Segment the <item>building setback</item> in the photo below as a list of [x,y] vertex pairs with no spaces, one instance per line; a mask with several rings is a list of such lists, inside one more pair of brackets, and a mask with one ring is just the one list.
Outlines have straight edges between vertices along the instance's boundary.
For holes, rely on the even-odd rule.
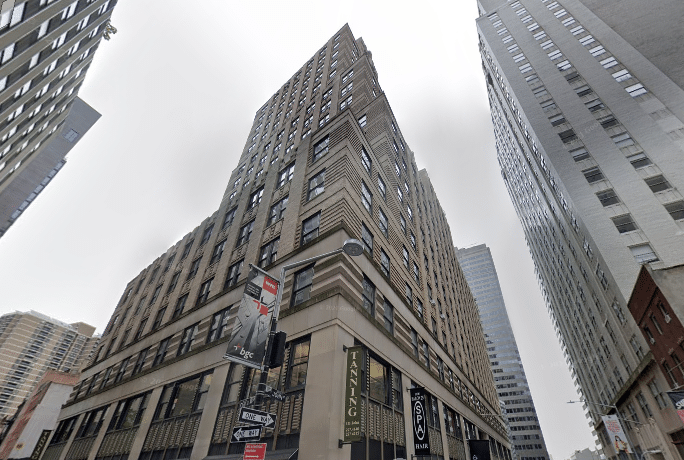
[[67,324],[34,311],[28,312],[16,312],[0,316],[0,417],[9,417],[15,414],[18,407],[41,380],[45,372],[50,369],[65,372],[79,372],[93,356],[99,337],[93,335],[95,328],[84,323]]
[[[591,0],[480,0],[477,26],[501,173],[520,219],[547,305],[573,376],[607,456],[616,456],[614,440],[606,434],[600,414],[619,412],[636,451],[658,458],[679,459],[672,442],[683,438],[684,430],[660,423],[673,408],[662,395],[669,385],[662,371],[655,371],[647,343],[626,306],[643,263],[659,270],[684,263],[684,161],[684,92],[681,87],[684,75],[681,65],[684,3],[669,1],[650,9],[640,1],[598,2]],[[640,425],[626,421],[640,419]]]
[[[284,392],[284,401],[270,400],[263,408],[277,417],[276,426],[263,434],[270,455],[286,458],[297,450],[300,459],[346,459],[409,458],[414,453],[409,388],[423,386],[427,392],[427,425],[432,456],[463,460],[468,456],[468,439],[489,439],[493,459],[511,459],[475,303],[456,259],[448,225],[425,170],[420,171],[381,88],[370,51],[345,25],[257,110],[240,161],[232,173],[219,209],[128,283],[106,329],[96,357],[60,414],[60,422],[44,454],[43,459],[128,458],[240,458],[245,445],[230,437],[237,420],[238,402],[255,394],[259,373],[223,359],[251,263],[276,275],[281,266],[339,248],[350,236],[362,241],[366,250],[358,258],[340,254],[286,275],[278,327],[289,334],[284,364],[268,373],[268,384]],[[361,397],[361,441],[342,446],[347,346],[363,346]]]
[[0,21],[0,238],[52,179],[65,163],[65,156],[99,118],[99,114],[77,97],[79,91],[103,35],[112,29],[109,25],[112,9],[118,0],[7,0],[2,3]]
[[528,384],[506,308],[490,249],[484,243],[468,248],[456,249],[456,255],[477,304],[485,338],[489,358],[498,396],[503,405],[510,432],[513,459],[518,460],[549,460],[549,455],[547,451]]

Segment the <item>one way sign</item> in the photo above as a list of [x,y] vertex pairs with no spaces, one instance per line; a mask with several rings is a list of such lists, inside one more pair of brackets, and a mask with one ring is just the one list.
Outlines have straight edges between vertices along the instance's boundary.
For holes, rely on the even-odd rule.
[[274,428],[276,421],[276,415],[267,412],[259,411],[254,409],[243,407],[240,412],[239,416],[239,420],[243,422],[251,423],[255,423],[263,426],[266,428]]
[[262,426],[258,425],[252,425],[246,426],[233,427],[232,442],[250,442],[255,441],[260,439],[261,434]]

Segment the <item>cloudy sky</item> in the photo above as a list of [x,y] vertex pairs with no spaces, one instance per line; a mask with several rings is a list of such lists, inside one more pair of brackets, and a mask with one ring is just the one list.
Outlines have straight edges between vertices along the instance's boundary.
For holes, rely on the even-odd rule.
[[119,30],[109,43],[103,40],[80,96],[103,116],[71,152],[65,168],[0,241],[0,312],[36,310],[66,322],[84,321],[103,330],[127,282],[216,209],[247,138],[255,111],[346,22],[371,50],[380,81],[419,167],[427,169],[447,216],[457,247],[485,243],[491,248],[549,452],[558,460],[566,459],[576,450],[594,445],[581,405],[565,403],[577,397],[539,291],[523,234],[499,172],[477,42],[475,1],[410,3],[355,1],[336,2],[197,0],[121,0],[114,10],[113,23]]

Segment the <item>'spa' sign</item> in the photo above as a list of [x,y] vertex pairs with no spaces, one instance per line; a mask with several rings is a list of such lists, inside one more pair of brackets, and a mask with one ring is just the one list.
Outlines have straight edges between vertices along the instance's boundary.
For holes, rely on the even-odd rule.
[[410,389],[412,419],[415,456],[430,455],[430,447],[427,420],[427,400],[425,388],[416,388]]

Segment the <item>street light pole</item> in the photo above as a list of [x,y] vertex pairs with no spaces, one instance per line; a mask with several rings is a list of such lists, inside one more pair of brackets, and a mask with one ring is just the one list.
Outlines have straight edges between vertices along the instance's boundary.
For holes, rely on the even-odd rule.
[[[341,248],[303,260],[284,265],[281,268],[278,287],[274,309],[271,320],[271,326],[265,356],[265,361],[262,366],[258,388],[262,387],[266,384],[269,371],[270,371],[269,362],[273,346],[273,337],[277,330],[277,326],[280,307],[285,280],[285,275],[286,271],[296,268],[314,263],[319,260],[336,255],[341,253],[345,253],[350,256],[360,256],[363,252],[363,245],[359,240],[353,239],[346,239]],[[257,393],[256,405],[262,404],[262,395]],[[257,267],[253,267],[266,275],[271,276],[266,272]]]

